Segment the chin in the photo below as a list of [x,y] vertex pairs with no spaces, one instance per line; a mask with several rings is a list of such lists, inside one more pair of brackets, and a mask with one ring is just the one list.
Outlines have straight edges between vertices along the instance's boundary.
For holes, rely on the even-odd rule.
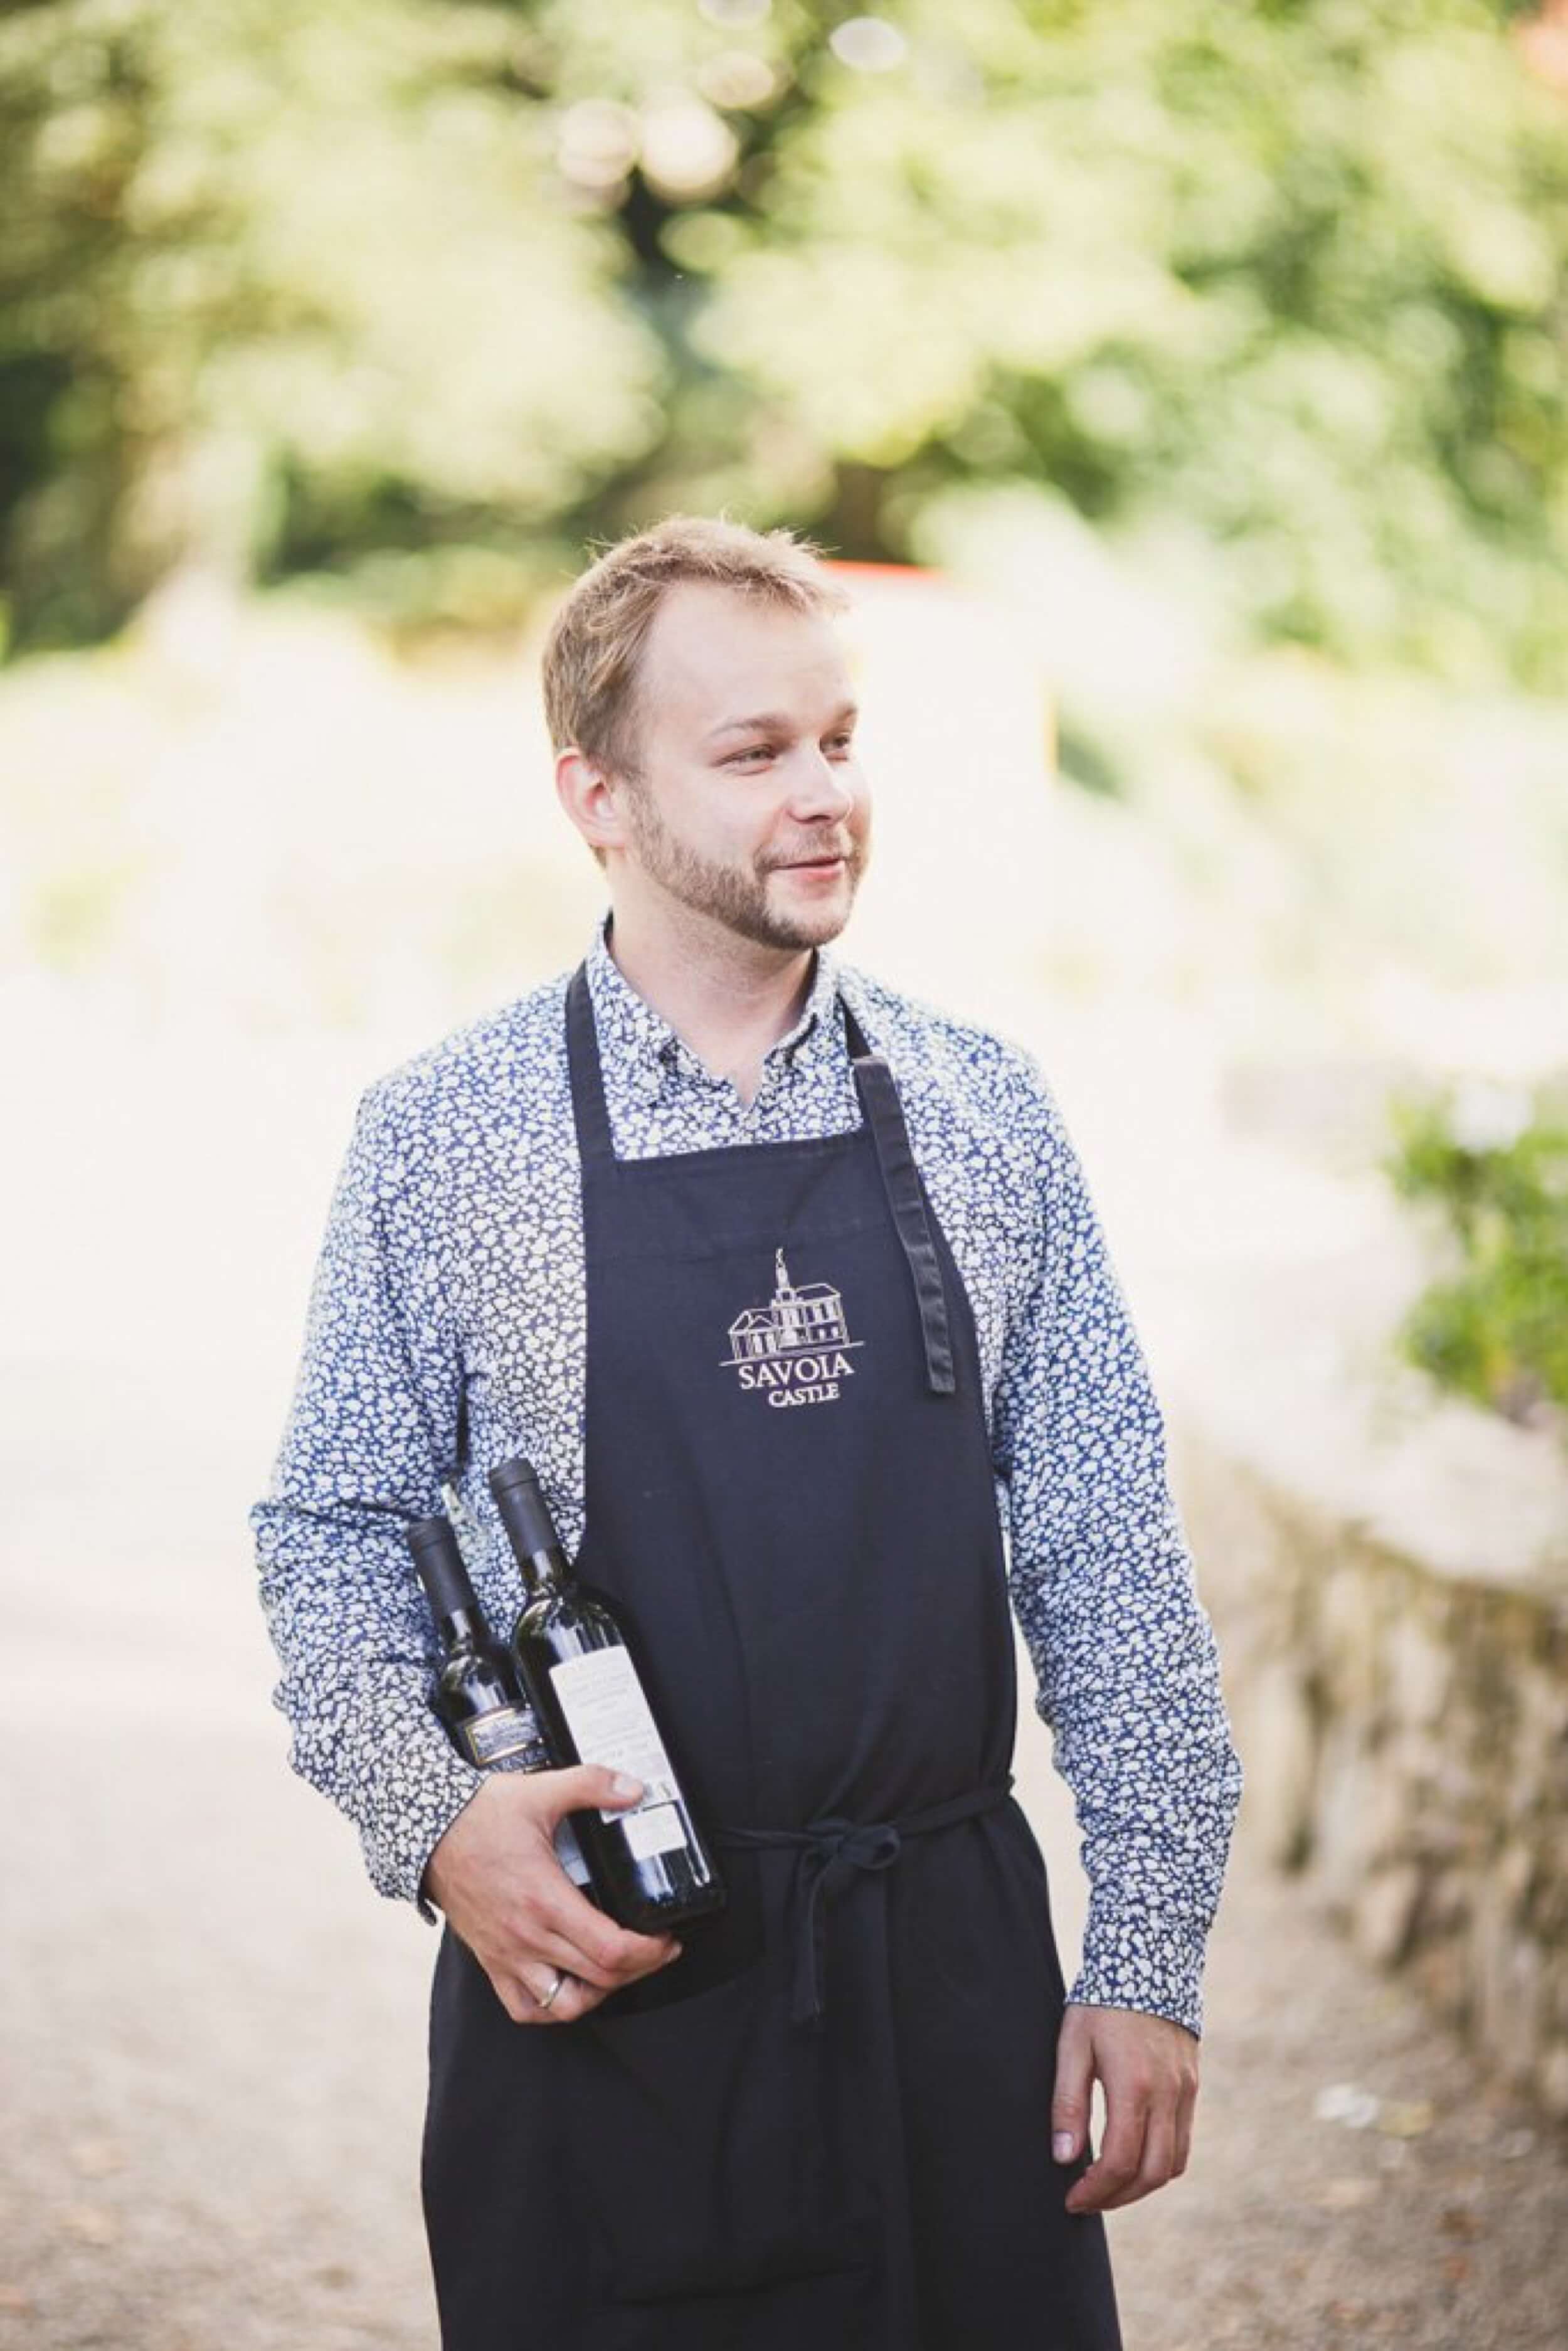
[[768,908],[768,925],[778,944],[799,949],[821,947],[837,938],[846,926],[855,901],[852,888],[835,893],[832,899],[816,905],[784,908]]

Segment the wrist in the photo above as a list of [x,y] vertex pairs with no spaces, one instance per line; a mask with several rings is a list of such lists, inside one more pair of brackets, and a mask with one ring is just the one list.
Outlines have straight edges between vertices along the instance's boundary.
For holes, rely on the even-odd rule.
[[454,1856],[448,1841],[493,1782],[489,1776],[475,1771],[468,1784],[454,1791],[454,1801],[445,1810],[440,1824],[428,1846],[419,1870],[413,1898],[421,1915],[434,1923],[437,1909],[445,1916],[448,1907],[443,1893],[447,1869]]

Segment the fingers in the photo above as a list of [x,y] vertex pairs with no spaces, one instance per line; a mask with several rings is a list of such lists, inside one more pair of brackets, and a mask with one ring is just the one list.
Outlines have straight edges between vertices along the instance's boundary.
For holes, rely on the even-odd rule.
[[1131,2204],[1168,2184],[1186,2168],[1197,2086],[1195,2082],[1183,2093],[1175,2083],[1155,2086],[1136,2082],[1119,2085],[1108,2095],[1106,2133],[1099,2158],[1069,2190],[1065,2205],[1071,2212],[1111,2211]]
[[1093,2068],[1092,2040],[1080,2010],[1069,2007],[1059,2035],[1055,2083],[1051,2110],[1052,2156],[1061,2164],[1074,2162],[1082,2155],[1087,2140]]
[[[486,1969],[495,1990],[511,2021],[527,2025],[572,2022],[600,2005],[612,1991],[678,1957],[682,1947],[673,1943],[651,1967],[643,1965],[606,1972],[603,1982],[582,1976],[573,1944],[548,1935],[538,1939],[526,1962],[509,1970]],[[629,1941],[643,1944],[649,1938],[627,1936]]]
[[[491,1976],[492,1986],[512,2022],[527,2026],[545,2026],[573,2022],[601,2003],[606,1995],[564,1971],[533,1966],[514,1978]],[[553,1998],[549,1996],[559,1978]]]
[[[602,1992],[610,1992],[674,1962],[683,1948],[671,1938],[651,1938],[628,1935],[612,1927],[609,1936],[582,1938],[562,1931],[547,1918],[530,1927],[521,1942],[520,1958],[563,1970]],[[621,1956],[622,1944],[631,1947],[629,1956]]]
[[1175,2158],[1173,2176],[1179,2177],[1186,2171],[1189,2161],[1198,2086],[1197,2075],[1195,2072],[1184,2077],[1177,2102],[1175,2135]]
[[1130,2205],[1167,2184],[1175,2175],[1176,2131],[1174,2109],[1155,2107],[1147,2114],[1140,2160],[1135,2175],[1128,2184],[1105,2198],[1102,2210],[1112,2210]]
[[645,1792],[643,1782],[600,1765],[579,1765],[528,1774],[528,1790],[543,1800],[542,1809],[552,1824],[569,1812],[610,1808],[623,1809],[638,1802]]
[[[552,1842],[555,1826],[570,1812],[627,1807],[641,1799],[642,1783],[597,1765],[496,1777],[497,1795],[486,1805],[477,1795],[443,1839],[439,1898],[454,1930],[478,1959],[508,2015],[520,2023],[540,2021],[540,1998],[548,1993],[556,1970],[570,1978],[542,2014],[543,2021],[572,2021],[619,1988],[676,1959],[682,1947],[670,1936],[644,1936],[621,1927],[589,1902],[562,1869]],[[434,1855],[428,1873],[435,1884]]]
[[1146,2095],[1125,2090],[1108,2095],[1105,2135],[1099,2156],[1070,2190],[1066,2199],[1067,2210],[1076,2213],[1103,2211],[1131,2199],[1125,2192],[1140,2176],[1148,2117]]
[[1075,2214],[1119,2210],[1164,2186],[1186,2169],[1198,2084],[1197,2041],[1185,2027],[1155,2014],[1069,2003],[1059,2039],[1057,2091],[1052,2108],[1053,2155],[1071,2162],[1086,2150],[1091,2086],[1098,2079],[1105,2100],[1105,2134],[1099,2156],[1068,2189],[1065,2208]]
[[[573,2022],[598,2005],[612,1991],[675,1960],[684,1948],[673,1937],[647,1937],[622,1928],[586,1901],[562,1872],[554,1889],[526,1899],[510,1923],[512,1930],[499,1952],[492,1950],[481,1958],[497,1996],[513,2022],[528,2024]],[[558,1974],[564,1980],[548,2009],[541,2007]]]
[[673,1961],[683,1947],[670,1935],[648,1936],[621,1927],[591,1905],[561,1872],[556,1881],[533,1897],[519,1921],[523,1938],[533,1951],[604,1991],[612,1991]]

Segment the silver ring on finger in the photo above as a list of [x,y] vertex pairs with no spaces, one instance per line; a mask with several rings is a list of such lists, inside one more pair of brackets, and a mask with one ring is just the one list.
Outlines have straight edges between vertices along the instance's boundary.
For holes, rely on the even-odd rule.
[[564,1987],[570,1980],[567,1974],[558,1969],[553,1971],[553,1980],[547,1993],[538,2000],[538,2005],[541,2013],[550,2009]]

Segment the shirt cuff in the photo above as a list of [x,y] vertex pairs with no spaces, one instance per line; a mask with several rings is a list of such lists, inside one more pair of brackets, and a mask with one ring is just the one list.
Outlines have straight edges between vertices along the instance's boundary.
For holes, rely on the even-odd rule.
[[1145,1908],[1092,1903],[1082,1966],[1068,1998],[1076,2004],[1128,2009],[1166,2017],[1200,2039],[1204,2023],[1201,1988],[1207,1936],[1187,1925]]
[[488,1776],[461,1757],[431,1718],[432,1738],[422,1737],[402,1750],[378,1779],[372,1813],[361,1826],[366,1862],[373,1884],[383,1896],[411,1901],[427,1922],[435,1923],[437,1914],[423,1890],[424,1871],[435,1846]]

